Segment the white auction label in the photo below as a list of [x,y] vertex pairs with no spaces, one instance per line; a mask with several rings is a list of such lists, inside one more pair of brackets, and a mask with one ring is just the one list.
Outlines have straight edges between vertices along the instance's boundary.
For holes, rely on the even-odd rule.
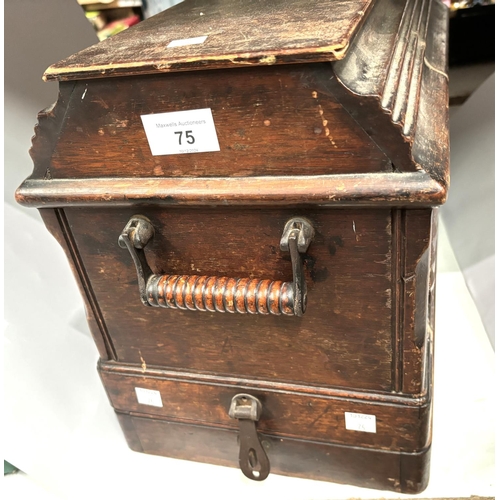
[[141,117],[151,151],[152,156],[221,151],[211,110],[211,108],[143,115]]
[[186,46],[190,45],[201,44],[205,42],[208,36],[199,36],[201,37],[196,37],[184,39],[180,39],[172,40],[167,46],[167,48],[170,48]]
[[376,417],[373,415],[355,413],[345,412],[345,421],[346,429],[349,430],[359,431],[363,432],[376,433]]
[[142,388],[135,387],[135,391],[137,396],[137,400],[139,404],[141,404],[158,407],[163,407],[160,391]]

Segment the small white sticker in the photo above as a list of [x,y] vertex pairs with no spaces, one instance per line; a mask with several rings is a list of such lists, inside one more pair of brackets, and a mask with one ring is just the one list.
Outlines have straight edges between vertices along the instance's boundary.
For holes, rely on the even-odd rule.
[[191,38],[183,39],[172,40],[167,46],[167,48],[171,48],[191,45],[200,44],[204,43],[206,40],[208,36],[201,36],[199,37],[195,37]]
[[135,391],[137,396],[137,400],[139,404],[141,404],[158,407],[163,407],[160,391],[142,388],[135,387]]
[[376,433],[376,417],[373,415],[355,413],[345,412],[345,424],[347,430],[351,430],[372,433]]
[[151,151],[153,156],[221,151],[220,149],[212,113],[210,108],[175,112],[141,115],[141,117]]

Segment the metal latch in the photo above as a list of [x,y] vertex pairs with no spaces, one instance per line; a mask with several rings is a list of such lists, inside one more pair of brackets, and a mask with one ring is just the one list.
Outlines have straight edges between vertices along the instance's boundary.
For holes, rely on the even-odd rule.
[[239,425],[239,440],[240,444],[239,457],[239,464],[242,471],[249,479],[260,481],[266,479],[270,471],[270,464],[269,459],[263,448],[256,430],[256,423],[259,419],[262,411],[262,406],[259,400],[253,396],[246,394],[237,394],[232,399],[229,410],[229,417],[238,419]]

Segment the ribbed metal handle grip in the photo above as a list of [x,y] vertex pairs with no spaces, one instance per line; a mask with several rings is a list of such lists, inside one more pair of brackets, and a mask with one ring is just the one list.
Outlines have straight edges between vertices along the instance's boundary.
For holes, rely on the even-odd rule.
[[200,311],[255,314],[294,315],[294,304],[293,283],[289,282],[243,278],[213,277],[190,275],[153,275],[147,282],[147,301],[151,306],[195,311]]
[[129,220],[118,240],[120,247],[128,249],[136,267],[138,279],[140,298],[144,305],[174,309],[228,313],[290,315],[301,316],[305,311],[307,299],[307,290],[300,253],[306,251],[314,235],[314,229],[308,220],[299,217],[290,219],[286,224],[280,242],[281,250],[290,252],[292,266],[293,282],[239,278],[187,275],[155,275],[149,266],[143,249],[154,236],[154,228],[150,220],[141,215],[136,215]]

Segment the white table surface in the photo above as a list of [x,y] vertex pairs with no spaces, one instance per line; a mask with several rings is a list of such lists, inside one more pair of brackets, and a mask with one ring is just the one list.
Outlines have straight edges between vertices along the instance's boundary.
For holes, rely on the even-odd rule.
[[355,498],[409,498],[494,496],[494,446],[495,406],[494,354],[441,224],[438,258],[434,417],[434,429],[430,484],[425,492],[415,497],[330,483],[273,475],[260,484],[246,479],[239,470],[136,453],[128,449],[96,371],[97,353],[87,328],[79,294],[62,250],[40,221],[20,208],[5,204],[5,309],[3,442],[4,458],[25,472],[3,478],[4,497],[10,500],[31,499],[173,499],[264,500],[268,499],[307,500],[329,500]]

